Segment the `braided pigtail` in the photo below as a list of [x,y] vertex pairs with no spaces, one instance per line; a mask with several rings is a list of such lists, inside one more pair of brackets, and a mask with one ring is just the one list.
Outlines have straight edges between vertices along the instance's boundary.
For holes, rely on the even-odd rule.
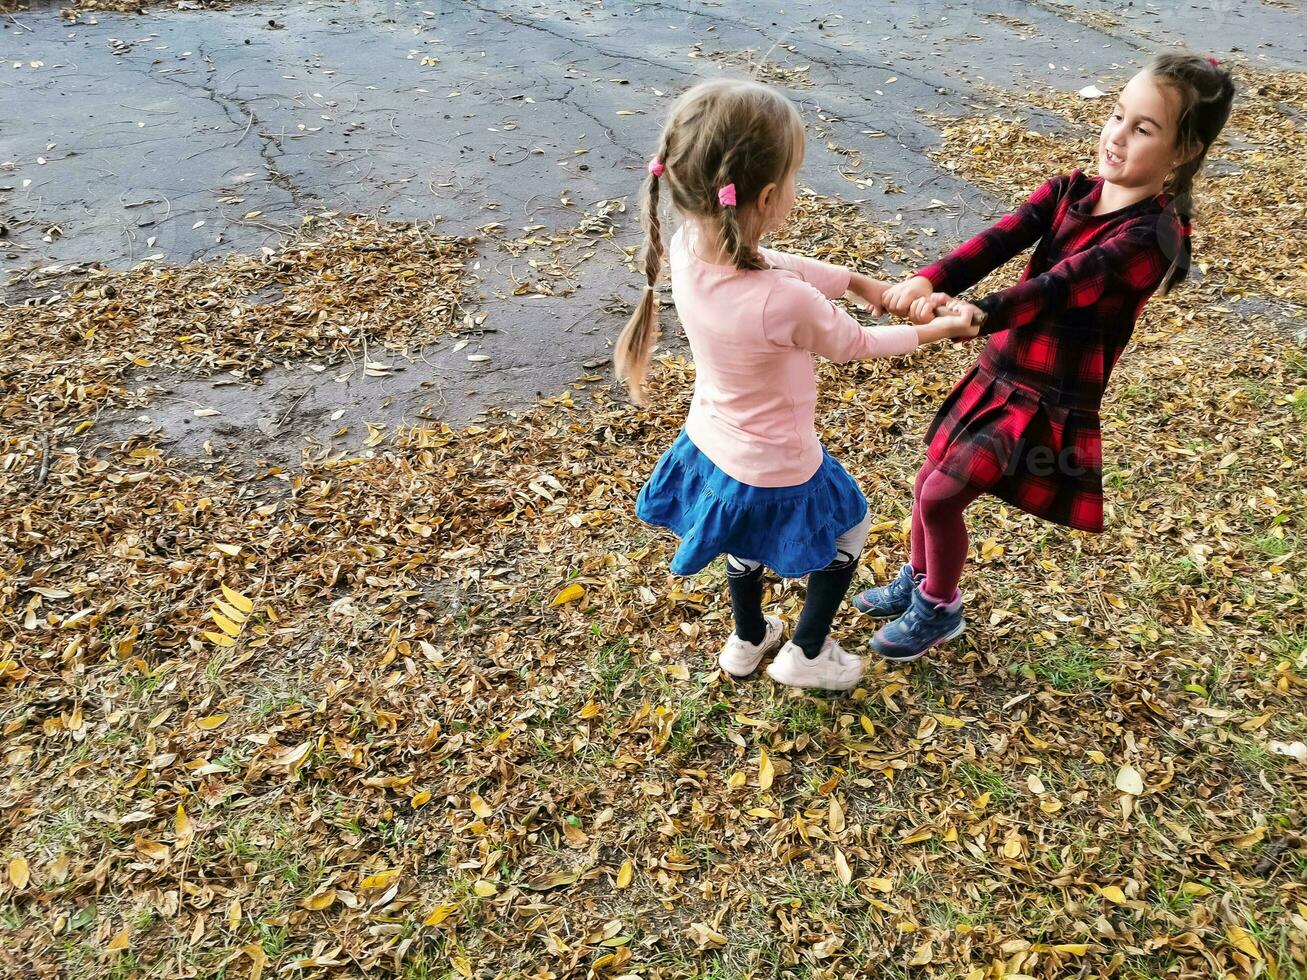
[[723,249],[733,265],[740,270],[759,270],[768,268],[760,252],[749,242],[740,225],[738,207],[738,194],[737,187],[731,176],[733,154],[729,152],[723,156],[718,173],[718,181],[715,191],[717,208],[720,214],[720,229]]
[[659,210],[659,184],[665,168],[657,156],[650,165],[645,187],[645,203],[641,218],[645,236],[643,254],[646,282],[641,298],[617,341],[614,351],[614,363],[618,378],[626,380],[633,399],[639,405],[646,404],[645,384],[653,347],[659,339],[658,304],[655,288],[662,270],[664,257]]

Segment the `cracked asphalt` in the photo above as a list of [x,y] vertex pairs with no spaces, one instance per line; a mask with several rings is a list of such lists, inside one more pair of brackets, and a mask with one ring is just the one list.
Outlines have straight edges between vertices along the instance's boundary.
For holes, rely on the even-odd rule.
[[[991,3],[771,0],[710,3],[488,0],[311,0],[240,4],[227,11],[152,10],[148,16],[98,13],[68,24],[52,4],[0,18],[0,261],[10,303],[33,295],[32,270],[92,261],[123,269],[141,261],[184,263],[273,244],[311,212],[367,213],[394,220],[436,220],[441,231],[461,235],[498,221],[511,233],[531,224],[566,229],[603,201],[634,197],[662,115],[674,95],[696,80],[763,62],[794,73],[790,91],[809,125],[809,153],[801,181],[818,192],[860,202],[868,220],[938,227],[940,234],[922,246],[929,254],[993,219],[1000,205],[925,157],[935,137],[921,113],[1002,110],[979,82],[1005,89],[1110,87],[1154,51],[1177,43],[1275,68],[1307,69],[1306,19],[1293,0],[1216,0],[1210,3],[999,1]],[[205,441],[268,459],[296,459],[306,440],[329,446],[341,424],[364,436],[363,421],[391,425],[426,417],[464,423],[492,406],[514,411],[559,391],[605,358],[638,286],[617,248],[601,249],[580,267],[580,287],[570,297],[514,297],[512,286],[526,264],[484,242],[477,274],[488,333],[458,353],[450,340],[422,349],[396,377],[340,382],[297,365],[267,373],[256,386],[230,384],[232,379],[142,377],[157,392],[150,410],[104,420],[102,439],[156,429],[181,452],[199,454]],[[616,245],[639,242],[633,206],[617,216]],[[858,184],[841,175],[850,161],[831,146],[859,154]],[[196,404],[223,410],[214,420],[193,418]],[[283,418],[282,433],[267,436],[258,421]],[[475,351],[491,356],[485,366],[465,360]]]

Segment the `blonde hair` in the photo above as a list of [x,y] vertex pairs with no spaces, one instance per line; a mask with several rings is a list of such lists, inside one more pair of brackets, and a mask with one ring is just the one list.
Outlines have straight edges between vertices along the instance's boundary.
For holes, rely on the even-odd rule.
[[[662,271],[665,254],[658,208],[661,182],[667,182],[673,206],[680,215],[699,219],[718,230],[721,246],[733,265],[742,270],[768,268],[740,221],[738,210],[755,202],[766,185],[782,181],[800,162],[803,150],[803,125],[797,110],[782,93],[758,82],[720,79],[697,84],[675,102],[659,141],[656,159],[662,165],[661,176],[651,171],[645,183],[642,223],[646,235],[642,254],[647,288],[614,347],[614,362],[619,379],[625,379],[636,404],[645,404],[645,382],[652,348],[659,338],[658,305],[654,290]],[[737,206],[725,206],[719,201],[719,189],[734,184]]]

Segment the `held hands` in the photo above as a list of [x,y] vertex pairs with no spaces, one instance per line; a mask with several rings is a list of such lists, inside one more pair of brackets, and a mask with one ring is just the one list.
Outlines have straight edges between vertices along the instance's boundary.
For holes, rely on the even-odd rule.
[[[926,344],[945,339],[964,340],[976,337],[985,314],[974,305],[934,290],[929,280],[919,275],[894,285],[854,272],[851,277],[846,299],[859,308],[878,316],[888,312],[907,319],[918,326],[919,343]],[[936,314],[937,308],[945,308],[949,313],[941,316]]]
[[915,276],[903,282],[891,285],[883,292],[882,305],[885,311],[900,317],[908,317],[913,301],[930,296],[933,291],[933,284],[925,277]]
[[[929,296],[917,298],[911,305],[910,316],[913,322],[920,325],[918,330],[919,342],[924,344],[946,339],[957,341],[971,339],[978,335],[980,324],[984,317],[983,311],[971,303],[953,298],[941,293],[933,293]],[[936,315],[936,308],[942,308],[947,311],[944,315]]]

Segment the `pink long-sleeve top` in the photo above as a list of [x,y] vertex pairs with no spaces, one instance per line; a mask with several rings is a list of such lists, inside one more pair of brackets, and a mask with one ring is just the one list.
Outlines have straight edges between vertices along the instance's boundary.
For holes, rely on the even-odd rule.
[[770,270],[744,270],[705,261],[698,256],[693,225],[679,227],[670,244],[671,291],[696,364],[695,389],[685,429],[693,444],[730,477],[755,487],[793,487],[807,482],[821,465],[822,449],[815,426],[816,388],[813,353],[836,362],[907,354],[917,347],[917,333],[911,325],[866,329],[832,301],[845,295],[850,281],[850,270],[808,258],[762,249]]

